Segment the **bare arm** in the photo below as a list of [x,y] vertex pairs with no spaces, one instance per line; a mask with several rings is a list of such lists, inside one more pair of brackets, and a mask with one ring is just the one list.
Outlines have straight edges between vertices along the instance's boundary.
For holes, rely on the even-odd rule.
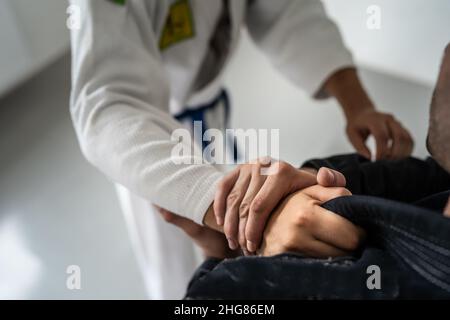
[[324,91],[337,99],[345,115],[347,122],[347,126],[346,130],[349,139],[359,154],[364,156],[370,160],[371,154],[366,145],[366,141],[369,135],[373,135],[376,142],[376,159],[401,159],[411,155],[414,144],[411,135],[393,115],[388,114],[377,111],[362,84],[355,68],[346,68],[336,72],[328,78],[324,86]]

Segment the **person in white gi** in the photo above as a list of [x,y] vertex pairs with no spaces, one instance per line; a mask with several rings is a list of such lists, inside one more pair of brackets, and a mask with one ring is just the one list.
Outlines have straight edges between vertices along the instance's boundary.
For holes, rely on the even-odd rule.
[[214,165],[180,165],[173,162],[171,153],[175,142],[171,140],[171,132],[195,120],[201,120],[210,128],[225,129],[227,114],[227,97],[222,88],[222,74],[239,41],[242,30],[245,26],[255,43],[287,78],[314,97],[335,96],[346,114],[348,136],[359,153],[371,157],[364,142],[371,133],[377,141],[377,158],[394,158],[406,156],[411,153],[412,141],[406,130],[391,116],[376,111],[357,78],[351,55],[344,45],[336,25],[328,18],[320,1],[312,0],[71,0],[71,4],[79,6],[82,15],[81,28],[72,30],[72,55],[73,61],[71,114],[82,151],[86,158],[118,186],[118,193],[140,264],[144,274],[149,297],[154,299],[181,298],[194,269],[201,259],[190,240],[179,230],[167,224],[154,211],[153,204],[201,224],[214,199],[216,186],[226,175]]

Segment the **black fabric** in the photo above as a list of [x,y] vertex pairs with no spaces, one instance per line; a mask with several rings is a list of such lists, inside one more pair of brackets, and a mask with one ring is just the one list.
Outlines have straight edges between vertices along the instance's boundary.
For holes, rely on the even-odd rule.
[[[325,208],[343,216],[367,231],[368,239],[363,249],[353,257],[324,260],[312,259],[296,254],[285,254],[269,258],[255,257],[241,257],[230,261],[208,260],[199,268],[188,288],[186,299],[385,299],[450,298],[450,219],[443,217],[441,212],[450,193],[442,190],[450,190],[450,177],[431,159],[424,161],[410,158],[404,161],[371,163],[355,155],[350,155],[310,161],[306,165],[317,169],[323,166],[330,167],[345,173],[351,190],[357,194],[368,192],[369,196],[360,195],[338,198],[324,204]],[[370,290],[367,285],[368,274],[366,269],[373,265],[379,266],[381,273],[381,289]],[[431,209],[397,201],[374,197],[384,192],[392,199],[416,202]],[[422,201],[401,192],[409,192],[426,198]],[[395,182],[394,186],[386,185]]]
[[323,167],[327,167],[339,171],[344,174],[347,180],[347,187],[354,195],[363,195],[379,197],[405,202],[412,203],[431,195],[450,189],[450,175],[431,158],[426,159],[425,161],[414,158],[410,158],[396,161],[387,161],[387,160],[372,162],[367,159],[356,154],[341,155],[323,159],[315,159],[307,162],[301,167],[306,167],[313,168],[317,170]]

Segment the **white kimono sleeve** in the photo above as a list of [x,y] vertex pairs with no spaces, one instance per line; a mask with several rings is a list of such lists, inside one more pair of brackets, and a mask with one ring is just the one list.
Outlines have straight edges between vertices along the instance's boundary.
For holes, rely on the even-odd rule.
[[327,17],[323,4],[317,0],[249,0],[247,15],[247,27],[251,36],[256,43],[269,58],[276,68],[297,86],[303,88],[311,95],[319,97],[323,94],[320,90],[327,78],[340,69],[353,66],[352,56],[343,43],[340,33],[335,23]]
[[[82,151],[87,159],[113,181],[124,186],[134,193],[161,207],[200,223],[214,197],[215,186],[222,176],[221,172],[211,164],[183,165],[175,164],[171,154],[176,142],[171,141],[171,133],[182,125],[170,117],[168,110],[170,89],[159,54],[158,41],[152,31],[154,27],[141,1],[129,1],[123,6],[107,0],[73,0],[72,4],[80,6],[82,18],[81,29],[72,31],[72,50],[73,66],[71,108],[72,117]],[[194,164],[193,155],[190,162]]]

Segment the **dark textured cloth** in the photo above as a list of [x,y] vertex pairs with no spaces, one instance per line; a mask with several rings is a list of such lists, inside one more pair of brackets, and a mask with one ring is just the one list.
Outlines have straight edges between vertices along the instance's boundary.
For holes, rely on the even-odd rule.
[[[310,161],[305,165],[318,169],[323,165],[343,172],[347,177],[349,189],[355,194],[368,194],[338,198],[324,204],[325,208],[343,216],[367,231],[368,239],[363,249],[354,256],[325,260],[312,259],[296,254],[284,254],[270,258],[254,257],[242,257],[232,260],[208,260],[197,271],[188,288],[186,299],[400,299],[423,298],[450,298],[450,220],[442,216],[442,210],[449,195],[450,176],[431,159],[423,161],[412,158],[395,162],[384,161],[372,163],[356,155],[350,155]],[[368,266],[379,266],[381,273],[381,289],[370,290],[367,284]],[[379,198],[373,195],[389,198],[394,200]],[[422,206],[410,204],[414,202]]]
[[383,161],[372,162],[356,154],[341,155],[323,159],[315,159],[307,162],[301,167],[306,167],[313,168],[318,170],[322,167],[327,167],[343,173],[347,180],[347,187],[353,194],[379,197],[404,202],[412,203],[429,196],[450,189],[450,175],[431,158],[426,159],[425,161],[414,158],[410,158],[402,160],[394,161],[383,160]]

